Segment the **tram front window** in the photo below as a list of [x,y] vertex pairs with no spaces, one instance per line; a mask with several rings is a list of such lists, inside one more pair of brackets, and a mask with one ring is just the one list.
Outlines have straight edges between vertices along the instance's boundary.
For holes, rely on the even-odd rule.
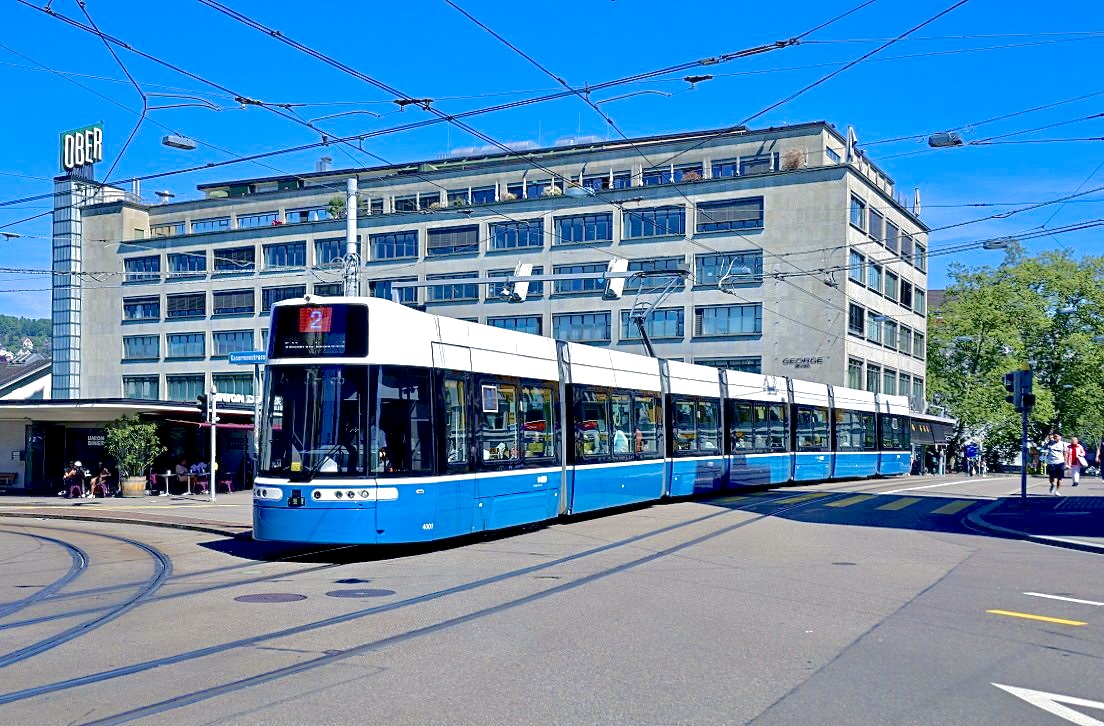
[[305,479],[321,477],[432,473],[431,391],[428,371],[408,368],[353,366],[274,366],[269,369],[267,429],[263,441],[261,469],[266,475]]

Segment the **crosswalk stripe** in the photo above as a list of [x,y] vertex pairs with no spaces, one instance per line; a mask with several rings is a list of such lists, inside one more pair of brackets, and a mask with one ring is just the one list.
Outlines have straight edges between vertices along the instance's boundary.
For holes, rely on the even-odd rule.
[[849,497],[845,499],[826,503],[825,506],[832,507],[845,507],[867,501],[873,498],[872,495],[859,495],[857,496]]
[[713,499],[710,503],[715,504],[722,504],[733,503],[743,501],[750,499],[750,497],[744,496],[731,496],[717,499]]
[[817,493],[812,493],[800,495],[778,500],[774,503],[781,504],[786,504],[797,503],[828,496],[828,493],[821,492]]
[[909,497],[904,497],[876,508],[879,510],[890,511],[895,511],[903,509],[916,503],[921,501],[921,498]]
[[974,502],[970,500],[957,500],[944,505],[932,511],[932,514],[954,514],[971,506]]

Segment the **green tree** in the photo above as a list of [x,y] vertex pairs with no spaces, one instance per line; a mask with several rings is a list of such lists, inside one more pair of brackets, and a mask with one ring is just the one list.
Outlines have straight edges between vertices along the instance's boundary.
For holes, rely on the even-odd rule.
[[331,219],[341,219],[346,217],[346,201],[344,197],[338,196],[334,196],[328,201],[327,208],[327,213]]
[[120,477],[145,475],[157,457],[166,450],[157,433],[157,425],[150,423],[142,423],[137,416],[129,417],[124,416],[105,426],[105,447],[108,452],[119,463]]
[[1104,257],[1075,258],[1067,251],[1050,251],[1031,257],[1014,244],[1000,265],[972,268],[956,265],[951,268],[952,285],[947,288],[945,302],[932,314],[929,326],[928,374],[930,394],[960,422],[961,433],[985,436],[987,447],[1007,456],[1019,450],[1020,416],[1004,398],[1003,373],[1028,366],[1034,371],[1034,389],[1038,399],[1029,421],[1029,437],[1036,442],[1051,429],[1097,441],[1104,426],[1104,415],[1098,401],[1104,375]]

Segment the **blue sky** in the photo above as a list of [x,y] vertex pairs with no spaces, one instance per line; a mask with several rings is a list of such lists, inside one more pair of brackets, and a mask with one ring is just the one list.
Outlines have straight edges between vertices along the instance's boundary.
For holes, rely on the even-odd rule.
[[[911,199],[913,187],[921,188],[924,221],[933,229],[1017,208],[964,205],[1041,202],[1104,185],[1104,141],[1052,142],[1056,139],[1104,136],[1104,118],[1084,119],[1102,111],[1104,87],[1095,62],[1104,44],[1104,4],[1078,1],[1040,5],[1019,0],[970,0],[965,5],[835,78],[752,122],[755,127],[819,120],[854,129],[869,154]],[[794,37],[858,5],[860,0],[770,3],[628,0],[560,0],[552,4],[456,0],[465,9],[576,87]],[[327,5],[270,0],[232,2],[233,8],[414,97],[429,97],[447,113],[478,108],[557,90],[556,83],[440,0]],[[99,39],[11,0],[0,9],[0,77],[8,102],[0,121],[0,202],[51,192],[60,132],[100,120],[104,123],[107,161],[96,169],[101,179],[137,120],[141,98]],[[88,2],[92,18],[103,32],[247,97],[292,105],[307,119],[358,109],[384,115],[350,114],[317,123],[336,134],[356,134],[428,117],[418,108],[399,111],[390,96],[192,0]],[[750,116],[953,4],[953,0],[879,0],[792,47],[595,94],[596,99],[649,90],[602,107],[630,137],[728,126]],[[240,108],[228,95],[120,49],[121,58],[147,94],[197,95],[208,105],[152,111],[112,173],[113,179],[149,174],[316,141],[314,133],[259,107]],[[0,267],[19,270],[0,275],[0,314],[49,316],[49,277],[33,272],[50,268],[49,216],[11,226],[16,221],[49,210],[45,200],[0,207],[0,230],[24,236],[0,242]],[[938,253],[962,241],[1016,234],[1104,217],[1104,191],[1066,203],[932,234],[930,288],[944,287],[950,262],[976,265],[999,262],[996,252]],[[576,97],[472,118],[473,127],[502,141],[532,141],[547,145],[569,138],[608,136],[604,120]],[[336,168],[379,164],[368,155],[330,147],[148,182],[142,192],[171,189],[179,200],[197,196],[196,183],[309,171],[323,152],[333,156]],[[364,149],[391,162],[436,157],[484,142],[442,124],[369,140]],[[1000,139],[1018,142],[930,151],[921,139],[871,143],[965,126],[968,141],[1053,125],[1062,125]],[[1027,242],[1029,251],[1066,246],[1078,254],[1104,254],[1098,229],[1043,237]],[[171,130],[198,140],[202,147],[190,152],[162,147],[159,139]],[[75,0],[54,0],[53,11],[87,23]],[[978,126],[976,122],[1084,96],[1088,98]],[[690,72],[716,76],[692,89],[680,78]],[[151,106],[195,102],[191,99],[150,95]]]

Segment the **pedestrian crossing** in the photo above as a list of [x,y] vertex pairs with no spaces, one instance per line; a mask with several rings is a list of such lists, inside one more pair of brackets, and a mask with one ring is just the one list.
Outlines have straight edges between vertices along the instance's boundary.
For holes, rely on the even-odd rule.
[[[808,509],[818,508],[866,510],[924,516],[930,515],[943,516],[961,515],[973,506],[982,504],[984,500],[970,499],[950,499],[943,497],[913,497],[872,494],[856,494],[840,497],[840,493],[828,492],[803,492],[788,494],[774,491],[722,497],[710,500],[709,504],[735,506],[752,506],[756,508],[799,505],[808,505]],[[802,511],[807,511],[806,507],[802,507]]]

